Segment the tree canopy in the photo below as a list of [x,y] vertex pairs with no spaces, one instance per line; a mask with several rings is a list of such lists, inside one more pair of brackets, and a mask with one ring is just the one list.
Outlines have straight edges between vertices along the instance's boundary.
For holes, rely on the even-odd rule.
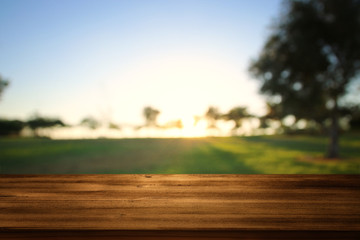
[[148,106],[143,109],[143,115],[145,118],[146,123],[145,125],[149,127],[150,126],[154,127],[158,126],[157,122],[157,118],[160,113],[160,111],[156,109],[149,106]]
[[246,107],[244,107],[238,106],[240,107],[235,107],[229,110],[229,112],[223,115],[223,118],[226,120],[231,120],[235,123],[234,128],[235,129],[237,129],[241,127],[242,125],[242,121],[247,118],[251,117],[251,116],[248,112]]
[[217,120],[219,120],[220,119],[222,115],[218,109],[217,107],[211,106],[210,106],[205,114],[205,116],[208,122],[208,128],[217,128],[216,124]]
[[58,126],[62,127],[66,126],[60,119],[43,117],[36,114],[31,119],[27,121],[26,125],[33,130],[35,136],[39,136],[38,129],[43,128],[48,128]]
[[18,120],[12,120],[0,119],[0,136],[19,136],[21,131],[25,125],[26,124],[22,121]]
[[99,127],[100,127],[100,122],[96,119],[93,117],[89,116],[84,118],[83,118],[80,123],[80,125],[86,126],[87,127],[91,129],[95,129]]
[[284,10],[280,18],[274,23],[271,34],[268,38],[258,58],[251,63],[250,70],[261,82],[261,92],[269,97],[269,102],[281,104],[282,115],[293,115],[297,118],[313,120],[320,122],[330,119],[332,123],[331,132],[331,144],[329,150],[328,157],[338,157],[338,119],[340,115],[339,106],[339,101],[346,93],[350,82],[356,81],[360,67],[360,0],[295,0],[284,2]]

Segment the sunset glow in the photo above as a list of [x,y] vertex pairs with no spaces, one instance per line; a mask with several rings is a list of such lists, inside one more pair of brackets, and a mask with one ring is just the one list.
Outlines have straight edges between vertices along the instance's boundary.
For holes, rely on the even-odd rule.
[[[201,137],[210,134],[205,119],[194,124],[190,120],[195,116],[203,116],[209,106],[217,106],[221,112],[226,112],[236,106],[247,106],[250,113],[259,114],[264,112],[264,100],[258,94],[258,83],[249,76],[247,69],[251,58],[256,55],[261,48],[271,16],[275,15],[280,5],[280,0],[234,1],[199,0],[169,1],[164,0],[146,1],[141,0],[127,1],[88,1],[82,0],[46,1],[40,0],[28,1],[15,0],[0,2],[0,28],[2,35],[0,39],[0,51],[3,55],[0,59],[0,74],[11,81],[0,102],[0,117],[4,118],[25,120],[36,114],[59,118],[68,124],[74,126],[74,135],[87,135],[76,127],[84,117],[91,116],[98,120],[104,128],[110,122],[123,126],[121,131],[112,131],[106,136],[137,137],[150,136],[152,132],[157,136]],[[141,112],[146,105],[159,109],[158,123],[161,125],[181,119],[184,125],[183,129],[168,129],[159,134],[149,129],[133,130],[146,122]],[[106,134],[97,130],[90,133],[89,137]],[[216,136],[229,134],[228,129],[221,133],[211,130]]]
[[185,117],[181,119],[181,120],[183,124],[183,128],[181,132],[183,138],[184,137],[202,137],[207,136],[207,131],[206,133],[207,126],[205,121],[203,120],[201,120],[197,122],[195,120],[193,117]]

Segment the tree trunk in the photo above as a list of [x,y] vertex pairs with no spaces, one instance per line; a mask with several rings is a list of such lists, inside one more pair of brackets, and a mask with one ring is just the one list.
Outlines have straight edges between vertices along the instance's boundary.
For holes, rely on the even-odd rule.
[[337,98],[335,98],[334,101],[334,105],[331,116],[330,138],[330,141],[328,150],[327,155],[326,157],[329,158],[334,159],[339,157],[339,124],[338,107]]

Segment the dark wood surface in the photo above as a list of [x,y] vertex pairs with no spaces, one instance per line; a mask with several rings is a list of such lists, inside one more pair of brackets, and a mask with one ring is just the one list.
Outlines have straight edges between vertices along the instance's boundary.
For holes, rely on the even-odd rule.
[[123,235],[123,240],[130,236],[142,238],[155,239],[155,235],[163,234],[168,239],[177,239],[182,233],[184,238],[196,235],[198,239],[206,239],[206,236],[211,236],[215,239],[237,239],[242,236],[249,240],[257,232],[271,239],[282,236],[290,238],[301,237],[301,231],[305,239],[309,239],[308,234],[318,235],[318,239],[326,233],[324,239],[341,235],[346,239],[355,239],[359,237],[360,227],[360,175],[0,175],[0,238],[27,236],[34,236],[44,240],[48,234],[74,236],[78,235],[78,239],[87,234],[92,237],[99,235],[107,236],[112,239],[113,235]]
[[360,236],[359,232],[353,231],[271,231],[171,231],[167,230],[149,231],[115,231],[107,230],[105,231],[9,231],[0,233],[0,239],[13,240],[26,240],[30,239],[33,240],[47,240],[51,239],[62,240],[140,240],[220,240],[233,240],[237,239],[252,240],[257,240],[261,239],[270,240],[348,240],[359,240]]

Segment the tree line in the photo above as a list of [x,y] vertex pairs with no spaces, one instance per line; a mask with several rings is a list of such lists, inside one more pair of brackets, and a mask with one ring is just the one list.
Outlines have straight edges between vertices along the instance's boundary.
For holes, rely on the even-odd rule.
[[[246,106],[240,106],[234,107],[223,114],[216,106],[209,106],[204,114],[193,116],[193,120],[194,127],[201,120],[205,121],[208,129],[219,129],[218,122],[221,121],[232,122],[233,126],[232,131],[232,135],[238,135],[237,130],[242,128],[244,121],[256,119],[258,123],[257,129],[273,129],[275,133],[282,134],[322,134],[326,133],[330,124],[325,122],[320,124],[313,119],[297,119],[292,115],[284,115],[280,105],[267,103],[267,112],[263,115],[259,115],[250,114]],[[85,117],[76,125],[71,125],[58,118],[48,117],[36,113],[27,120],[23,121],[15,119],[11,120],[7,119],[0,119],[0,136],[20,136],[22,131],[26,128],[31,129],[33,137],[45,137],[41,135],[41,129],[60,127],[65,127],[82,126],[94,130],[101,127],[105,127],[111,129],[121,131],[123,125],[112,122],[108,122],[104,123],[93,117],[89,116]],[[158,118],[162,111],[150,106],[146,106],[142,111],[144,122],[141,126],[133,126],[134,131],[146,128],[169,129],[173,128],[180,129],[184,129],[184,124],[181,119],[171,120],[163,124],[158,123]],[[350,128],[360,130],[360,108],[356,107],[353,109],[349,109],[343,120],[350,119],[347,123]],[[286,124],[286,119],[290,116],[294,119],[291,124]],[[347,127],[344,127],[340,130],[345,131]]]
[[[359,83],[360,63],[360,0],[288,0],[283,2],[282,10],[277,18],[273,21],[270,32],[259,55],[251,61],[249,68],[251,75],[260,82],[260,91],[267,99],[267,113],[263,116],[256,116],[260,121],[260,127],[266,127],[275,121],[279,123],[284,132],[290,132],[305,129],[317,132],[327,132],[329,136],[329,146],[326,154],[327,158],[337,158],[339,154],[339,139],[341,131],[341,120],[347,118],[351,127],[358,128],[360,124],[359,89],[355,91],[357,95],[352,102],[347,100],[346,97],[354,83]],[[215,107],[210,107],[205,115],[210,127],[216,127],[216,122],[221,119],[235,122],[234,128],[239,128],[245,119],[256,117],[248,114],[245,107],[237,107],[222,115]],[[148,107],[143,110],[147,126],[157,127],[156,120],[161,111]],[[303,126],[298,129],[281,124],[287,116],[292,116],[296,127],[301,122]],[[8,81],[0,80],[0,94],[7,85]],[[181,121],[173,121],[169,126],[181,127]]]

